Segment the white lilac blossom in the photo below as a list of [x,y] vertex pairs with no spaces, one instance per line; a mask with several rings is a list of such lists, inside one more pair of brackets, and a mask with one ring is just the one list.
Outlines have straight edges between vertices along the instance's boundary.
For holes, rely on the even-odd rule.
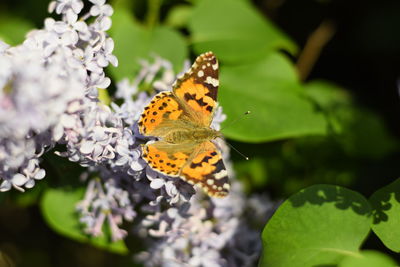
[[[171,63],[155,55],[154,62],[141,61],[142,68],[132,83],[127,79],[118,82],[115,96],[122,104],[111,103],[110,107],[100,103],[97,90],[105,90],[112,83],[103,70],[110,64],[117,66],[117,59],[112,53],[115,44],[106,32],[111,26],[112,7],[103,0],[90,0],[91,6],[85,8],[82,0],[58,0],[50,3],[49,11],[58,15],[60,19],[46,18],[43,29],[31,31],[22,45],[13,48],[0,41],[0,191],[7,191],[14,187],[22,191],[35,185],[35,181],[45,177],[45,171],[40,166],[41,156],[55,146],[65,148],[55,153],[87,168],[82,176],[87,183],[85,197],[76,205],[84,232],[93,236],[103,235],[104,224],[108,224],[113,241],[121,240],[131,233],[143,238],[148,249],[135,257],[147,266],[250,266],[254,264],[260,249],[259,234],[248,226],[245,214],[251,208],[261,211],[260,216],[267,214],[270,207],[259,209],[259,197],[247,202],[239,182],[235,180],[229,159],[229,152],[223,140],[218,140],[231,179],[232,189],[228,197],[221,199],[211,199],[182,180],[163,175],[151,169],[141,157],[140,145],[147,141],[138,132],[137,121],[144,107],[150,102],[153,95],[159,91],[170,90],[175,77]],[[226,117],[219,106],[215,113],[212,127],[217,130]],[[124,221],[133,222],[133,229],[123,229],[121,225]],[[90,12],[82,14],[83,9]]]
[[63,122],[62,117],[65,111],[72,105],[75,100],[84,96],[83,79],[75,73],[73,68],[65,68],[63,63],[68,56],[61,50],[55,50],[50,61],[42,57],[39,51],[20,46],[15,48],[7,48],[0,56],[0,89],[0,135],[0,182],[1,180],[0,191],[6,191],[13,187],[23,191],[23,188],[30,188],[34,186],[36,180],[44,178],[46,172],[39,167],[39,157],[51,146],[63,136]]
[[[78,0],[62,0],[51,2],[49,10],[54,11],[62,16],[61,20],[57,21],[51,18],[46,19],[44,29],[34,30],[29,33],[23,44],[16,47],[9,47],[1,42],[0,62],[0,191],[8,191],[13,187],[22,191],[26,188],[30,188],[34,186],[36,180],[44,178],[46,172],[39,167],[39,159],[42,154],[57,143],[68,143],[79,140],[82,134],[88,134],[77,127],[84,124],[79,120],[81,113],[96,109],[98,88],[105,88],[110,84],[110,80],[104,74],[104,68],[110,63],[116,66],[117,60],[111,53],[113,49],[113,42],[104,31],[109,28],[107,21],[111,21],[109,17],[112,13],[111,7],[102,1],[93,1],[93,12],[83,15],[78,21],[79,15],[83,8],[83,2]],[[93,138],[105,138],[101,130],[97,129]],[[111,157],[107,146],[102,152],[105,157]],[[90,24],[85,23],[91,16],[95,17]]]

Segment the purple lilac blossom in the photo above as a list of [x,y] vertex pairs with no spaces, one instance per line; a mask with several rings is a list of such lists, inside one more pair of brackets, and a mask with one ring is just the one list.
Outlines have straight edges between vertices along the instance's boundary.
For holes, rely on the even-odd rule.
[[[90,0],[89,13],[82,14],[84,7],[82,0],[58,0],[50,3],[49,10],[60,16],[59,20],[46,18],[43,29],[31,31],[22,45],[13,48],[0,41],[0,135],[0,191],[7,191],[14,187],[20,191],[35,186],[35,181],[45,178],[45,171],[39,165],[41,156],[57,144],[65,146],[65,151],[55,153],[87,168],[82,176],[87,184],[85,197],[76,205],[85,234],[96,236],[102,235],[103,225],[108,223],[113,241],[121,240],[129,234],[134,234],[144,239],[148,249],[135,257],[146,266],[252,266],[257,259],[261,244],[258,232],[250,228],[245,218],[246,211],[252,208],[260,214],[259,218],[265,223],[265,216],[271,209],[268,199],[261,204],[259,196],[246,199],[240,184],[235,178],[229,158],[229,150],[222,139],[217,140],[231,179],[232,189],[228,197],[221,199],[211,199],[182,180],[163,175],[151,169],[141,157],[140,145],[147,141],[138,132],[136,123],[145,105],[149,103],[153,95],[160,91],[170,90],[176,76],[171,63],[155,55],[153,62],[141,61],[142,68],[131,83],[127,78],[118,82],[115,97],[122,100],[122,104],[111,103],[110,107],[99,103],[98,90],[105,90],[112,83],[103,70],[110,64],[117,66],[118,60],[112,53],[115,44],[106,32],[111,26],[112,7],[103,0]],[[218,131],[226,117],[219,106],[211,126]],[[140,92],[141,84],[151,85],[154,90],[150,93]],[[131,222],[136,220],[132,229],[124,229],[120,226],[125,221]]]

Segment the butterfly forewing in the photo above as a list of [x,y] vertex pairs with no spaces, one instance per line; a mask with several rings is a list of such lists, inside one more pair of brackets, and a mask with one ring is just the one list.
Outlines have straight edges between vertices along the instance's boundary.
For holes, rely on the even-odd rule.
[[213,53],[208,52],[199,56],[191,68],[182,77],[178,78],[173,86],[173,91],[177,97],[179,99],[189,107],[189,113],[193,113],[193,117],[197,118],[197,119],[201,125],[209,126],[211,122],[214,109],[216,105],[219,82],[218,74],[219,74],[218,62]]
[[149,136],[163,137],[163,134],[167,134],[169,130],[168,127],[172,128],[176,126],[177,122],[190,121],[191,119],[181,106],[175,95],[171,92],[167,91],[166,92],[162,92],[156,95],[149,104],[145,107],[143,112],[140,117],[138,123],[139,131],[142,135]]

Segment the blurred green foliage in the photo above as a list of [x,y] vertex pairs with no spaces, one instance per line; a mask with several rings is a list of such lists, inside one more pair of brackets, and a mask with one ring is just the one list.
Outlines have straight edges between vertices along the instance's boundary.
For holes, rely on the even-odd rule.
[[116,9],[113,18],[113,26],[110,31],[115,43],[115,47],[114,54],[119,58],[119,64],[118,68],[110,68],[111,73],[117,81],[126,78],[133,79],[140,69],[140,60],[152,59],[150,57],[159,56],[169,60],[177,71],[181,71],[184,61],[188,56],[188,50],[183,36],[175,30],[167,26],[156,26],[152,28],[147,28],[139,23],[127,9],[121,7]]
[[322,112],[315,109],[310,100],[306,98],[304,90],[296,77],[294,68],[285,57],[277,53],[271,53],[260,60],[245,64],[230,65],[221,67],[220,103],[228,117],[224,125],[228,125],[230,120],[239,116],[247,110],[252,112],[244,119],[222,131],[229,138],[240,141],[258,143],[273,140],[312,134],[325,134],[327,125]]
[[25,38],[25,36],[28,32],[34,28],[34,25],[30,22],[20,17],[15,17],[7,15],[0,16],[0,39],[11,45],[16,45],[22,43]]
[[248,61],[259,60],[280,48],[293,52],[297,50],[296,45],[270,22],[260,15],[248,1],[212,0],[203,0],[197,2],[192,11],[188,26],[191,34],[190,41],[197,55],[205,51],[212,50],[223,63],[236,63],[240,64]]
[[[182,71],[185,60],[210,50],[216,53],[221,65],[219,101],[228,117],[223,133],[242,152],[251,158],[248,162],[231,152],[237,176],[244,184],[247,193],[267,193],[278,199],[286,198],[305,187],[320,183],[348,186],[366,196],[341,187],[319,185],[305,189],[289,198],[278,210],[264,230],[263,237],[266,242],[266,253],[260,262],[261,266],[287,266],[286,261],[301,263],[312,253],[304,248],[314,246],[313,263],[347,267],[377,263],[381,266],[389,266],[394,263],[386,256],[375,251],[359,250],[371,227],[388,249],[398,252],[400,239],[398,211],[400,207],[398,181],[380,189],[400,173],[398,166],[399,140],[387,127],[381,114],[361,101],[365,94],[360,97],[347,86],[338,86],[331,81],[310,79],[305,82],[299,80],[294,62],[301,48],[279,27],[263,13],[268,13],[272,7],[261,1],[200,0],[192,1],[167,0],[133,1],[111,1],[115,8],[111,33],[115,43],[115,54],[119,60],[119,66],[107,69],[115,83],[124,78],[134,79],[140,67],[140,60],[159,56],[171,61],[176,72]],[[21,266],[29,266],[29,259],[41,266],[51,266],[51,261],[59,263],[65,260],[64,266],[105,266],[111,262],[125,267],[127,258],[108,254],[62,238],[46,230],[37,214],[40,205],[45,221],[58,233],[72,239],[122,254],[128,251],[123,243],[109,244],[108,237],[92,240],[83,235],[74,212],[74,204],[84,194],[77,181],[82,168],[47,156],[43,163],[49,176],[33,189],[21,195],[18,191],[0,195],[0,213],[8,216],[9,220],[21,220],[15,214],[31,218],[26,225],[0,222],[0,250],[15,251],[25,259]],[[35,27],[42,27],[45,16],[45,1],[28,0],[23,2],[6,1],[0,5],[0,38],[11,45],[21,44],[26,33]],[[302,30],[304,40],[312,29],[306,14],[321,17],[306,7],[312,2],[322,6],[331,1],[298,1],[303,3],[304,20],[291,22],[286,16],[282,25],[295,24]],[[22,233],[33,239],[36,225],[40,226],[36,234],[42,233],[44,241],[38,244],[28,243]],[[82,254],[80,250],[89,251],[87,259],[69,257],[62,254],[63,249],[74,256]],[[252,112],[233,126],[228,124],[247,110]],[[34,246],[56,251],[50,258]],[[60,250],[47,244],[46,238],[61,243]],[[380,40],[393,40],[376,28],[372,35],[384,36]],[[371,242],[367,248],[380,249],[380,244]],[[107,103],[111,100],[109,95],[103,93],[101,100]],[[368,53],[373,52],[372,42],[367,42]],[[293,200],[303,201],[302,205],[294,206]],[[383,41],[379,45],[380,51],[385,52]],[[355,54],[366,49],[361,44]],[[335,72],[344,66],[340,65],[333,66]],[[368,203],[365,197],[375,192]],[[346,77],[351,85],[354,77]],[[359,57],[361,63],[370,59]],[[360,215],[359,208],[366,208]],[[56,209],[61,204],[65,209]],[[297,3],[286,3],[295,7]],[[375,102],[372,97],[367,103]]]
[[128,250],[123,241],[113,242],[110,239],[110,235],[108,229],[103,229],[106,234],[98,237],[90,238],[82,232],[76,210],[76,205],[78,202],[83,200],[85,188],[79,188],[74,190],[56,189],[47,189],[43,196],[40,204],[44,218],[50,227],[51,227],[57,232],[69,238],[82,242],[87,242],[97,247],[105,249],[111,252],[122,254],[128,254]]

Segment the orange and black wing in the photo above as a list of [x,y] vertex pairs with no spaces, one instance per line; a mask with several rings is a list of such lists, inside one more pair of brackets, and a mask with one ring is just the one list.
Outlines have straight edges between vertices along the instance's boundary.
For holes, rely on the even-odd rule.
[[142,135],[147,136],[151,136],[162,137],[170,131],[184,123],[184,121],[188,121],[192,120],[188,116],[184,111],[176,97],[172,92],[166,91],[167,92],[162,92],[154,96],[150,103],[145,107],[143,112],[140,117],[138,123],[139,131]]
[[143,145],[143,152],[142,157],[152,168],[162,173],[172,177],[178,177],[191,184],[200,186],[209,196],[216,197],[225,197],[229,192],[230,187],[227,172],[223,162],[221,154],[214,143],[207,141],[196,146],[179,144],[173,144],[162,141],[158,141]]
[[205,143],[200,144],[195,153],[183,167],[180,173],[180,177],[189,183],[199,185],[209,196],[216,197],[225,197],[229,192],[230,187],[228,178],[228,174],[222,159],[222,156],[215,144],[209,141],[203,142]]
[[177,79],[173,86],[173,92],[187,110],[186,110],[197,123],[203,126],[209,126],[212,120],[213,112],[217,104],[217,97],[219,82],[219,69],[218,62],[215,56],[212,52],[208,52],[199,56],[189,70],[181,77]]
[[148,143],[142,146],[142,156],[144,160],[148,163],[150,167],[162,173],[172,177],[179,177],[182,169],[187,163],[193,152],[194,148],[193,146],[187,146],[179,145],[168,143],[164,141],[157,141],[153,143]]

